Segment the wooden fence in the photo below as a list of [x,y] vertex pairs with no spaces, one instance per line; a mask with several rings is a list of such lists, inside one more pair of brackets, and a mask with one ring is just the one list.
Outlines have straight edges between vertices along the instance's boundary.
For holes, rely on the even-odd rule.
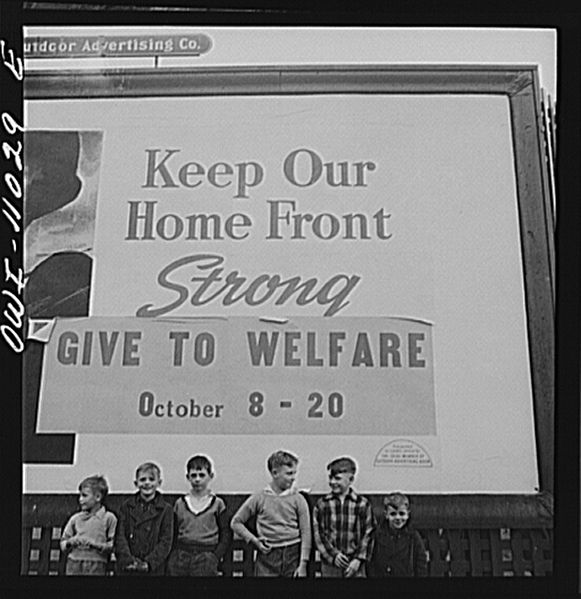
[[[548,576],[552,574],[553,549],[552,538],[552,499],[546,496],[423,496],[411,496],[414,522],[426,545],[429,576],[442,577]],[[64,524],[70,515],[78,510],[77,495],[25,495],[23,499],[23,515],[21,573],[25,575],[60,575],[64,574],[65,556],[60,550],[59,541]],[[221,566],[223,576],[251,576],[255,550],[239,539],[234,541]],[[223,495],[231,516],[247,496],[242,495]],[[320,576],[320,559],[317,551],[313,549],[308,571],[310,577]],[[127,495],[108,496],[107,507],[115,513]],[[369,496],[377,517],[381,515],[381,495]],[[173,504],[179,495],[165,494],[167,503]],[[308,498],[311,508],[319,496],[313,495]],[[114,555],[108,571],[114,574]]]

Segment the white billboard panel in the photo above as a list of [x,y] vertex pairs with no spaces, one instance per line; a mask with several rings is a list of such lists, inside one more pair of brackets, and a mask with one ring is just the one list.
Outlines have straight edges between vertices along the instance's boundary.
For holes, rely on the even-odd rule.
[[[236,420],[218,430],[179,431],[180,421],[131,428],[127,420],[105,416],[97,429],[79,421],[77,428],[58,427],[59,401],[67,384],[41,395],[39,431],[70,430],[79,432],[74,466],[26,466],[25,491],[61,491],[93,470],[106,473],[114,490],[130,492],[133,466],[149,458],[162,464],[166,491],[182,490],[184,462],[197,451],[209,454],[217,465],[216,491],[245,493],[264,483],[266,455],[283,447],[301,456],[299,484],[316,492],[326,490],[325,464],[337,455],[350,454],[359,462],[358,488],[368,493],[400,488],[412,492],[475,492],[530,493],[538,489],[521,250],[509,108],[506,97],[489,95],[327,95],[96,99],[32,101],[25,106],[28,130],[102,132],[94,245],[86,252],[93,260],[90,310],[96,338],[102,330],[101,358],[112,346],[111,331],[99,319],[121,319],[117,332],[137,317],[164,319],[216,318],[229,323],[227,338],[239,326],[241,337],[227,346],[238,354],[226,367],[229,384],[239,383],[245,407],[256,380],[245,380],[251,334],[260,335],[260,322],[301,333],[290,341],[274,376],[262,362],[258,376],[285,393],[275,401],[301,401],[320,391],[318,381],[333,381],[329,333],[347,330],[342,377],[353,375],[345,402],[351,412],[347,431],[329,414],[316,425],[281,408],[260,425]],[[409,322],[428,332],[429,377],[422,383],[427,403],[419,401],[407,374],[398,401],[373,404],[386,384],[381,366],[381,333],[390,333],[407,321],[398,338],[409,340],[401,355],[410,360]],[[54,367],[68,373],[83,365],[59,363],[58,331],[55,340]],[[212,404],[229,406],[236,394],[216,390]],[[408,424],[402,428],[373,420],[401,417],[403,405]],[[60,357],[74,346],[82,352],[80,337],[69,337]],[[171,367],[162,386],[171,390]],[[320,399],[328,409],[330,387]],[[413,428],[414,412],[418,420],[430,424]],[[50,383],[45,361],[43,389]],[[379,379],[365,379],[375,369]]]

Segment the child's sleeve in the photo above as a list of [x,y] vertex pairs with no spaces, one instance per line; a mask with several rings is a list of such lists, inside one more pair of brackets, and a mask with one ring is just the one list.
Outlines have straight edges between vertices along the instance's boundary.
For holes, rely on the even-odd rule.
[[127,522],[128,518],[126,505],[122,505],[119,511],[119,518],[117,521],[117,527],[115,531],[115,557],[117,561],[117,567],[121,569],[124,568],[133,562],[133,557],[129,544],[129,530],[127,530]]
[[219,502],[217,517],[216,519],[218,528],[218,537],[219,539],[218,544],[214,552],[219,561],[222,559],[226,553],[231,543],[232,537],[229,520],[228,517],[226,507],[222,499],[219,498]]
[[371,558],[373,550],[373,534],[375,530],[375,520],[370,502],[366,501],[359,512],[360,518],[360,542],[354,557],[362,561],[369,562]]
[[176,499],[173,508],[173,539],[172,548],[176,543],[179,538],[180,532],[181,521],[180,510],[179,506],[185,503],[183,496]]
[[99,545],[98,549],[102,552],[106,554],[112,553],[114,547],[117,523],[117,517],[111,512],[107,512],[106,517],[106,539],[105,543]]
[[159,534],[152,551],[143,558],[149,565],[150,571],[157,570],[166,560],[171,550],[174,536],[174,514],[171,506],[167,505],[163,510],[160,523]]
[[301,561],[309,561],[312,546],[311,521],[309,507],[308,503],[304,496],[298,493],[297,507],[298,513],[298,519],[301,541],[301,555],[300,557]]
[[105,519],[105,528],[104,532],[105,540],[104,542],[97,541],[93,538],[91,541],[92,548],[95,550],[105,554],[111,554],[114,548],[117,523],[117,517],[111,512],[106,512]]
[[254,494],[247,498],[234,515],[231,522],[231,529],[244,540],[248,543],[252,543],[255,537],[246,526],[245,524],[257,511],[257,503],[258,495]]
[[67,541],[71,538],[76,534],[74,523],[75,520],[73,515],[67,522],[63,530],[60,541],[60,545],[61,551],[66,552],[70,550],[67,547]]
[[383,535],[381,527],[377,527],[373,534],[373,546],[370,559],[367,565],[367,575],[371,578],[379,578],[385,576],[386,564],[383,563],[385,559],[379,542]]
[[422,538],[418,531],[414,531],[414,575],[418,577],[427,577],[428,573],[427,558],[425,546]]
[[324,504],[319,500],[315,506],[313,513],[313,533],[315,544],[323,560],[331,564],[332,564],[336,555],[338,555],[339,551],[329,538],[324,523]]
[[118,568],[122,569],[134,561],[132,556],[128,541],[127,518],[127,509],[125,505],[122,505],[119,512],[119,516],[116,529],[115,540],[115,555]]

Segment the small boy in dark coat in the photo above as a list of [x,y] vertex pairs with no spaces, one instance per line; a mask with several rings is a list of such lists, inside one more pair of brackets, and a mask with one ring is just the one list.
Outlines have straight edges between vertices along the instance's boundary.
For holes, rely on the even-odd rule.
[[376,531],[374,550],[370,565],[370,575],[377,578],[386,577],[420,577],[427,576],[427,559],[424,543],[418,532],[409,525],[410,510],[409,505],[409,499],[400,492],[391,494],[384,498],[385,515]]
[[118,574],[164,575],[167,558],[170,552],[173,540],[173,511],[171,506],[164,501],[158,489],[162,482],[160,469],[155,463],[147,462],[137,467],[134,484],[139,491],[123,503],[120,509],[116,536],[115,551]]

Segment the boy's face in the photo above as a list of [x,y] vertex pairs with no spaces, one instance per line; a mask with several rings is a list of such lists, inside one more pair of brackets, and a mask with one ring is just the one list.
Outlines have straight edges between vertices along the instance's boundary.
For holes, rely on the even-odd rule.
[[402,529],[406,524],[409,518],[409,509],[404,506],[396,507],[388,505],[385,512],[387,521],[388,521],[390,528],[397,530]]
[[291,466],[285,465],[274,469],[271,473],[273,484],[274,487],[281,491],[284,491],[290,488],[296,479],[297,470],[297,466]]
[[99,505],[101,501],[101,493],[92,491],[91,487],[85,486],[87,487],[82,487],[79,493],[79,501],[80,507],[82,511],[90,511]]
[[353,473],[347,472],[338,472],[336,473],[329,473],[329,485],[332,493],[336,495],[343,495],[347,493],[353,481],[354,477]]
[[195,469],[190,469],[186,476],[187,480],[190,482],[191,488],[194,493],[202,493],[207,490],[208,486],[210,482],[214,475],[210,473],[204,468],[197,468]]
[[142,498],[146,500],[150,500],[154,498],[156,491],[162,482],[156,470],[151,469],[149,470],[143,470],[137,473],[137,477],[134,483],[139,491]]

